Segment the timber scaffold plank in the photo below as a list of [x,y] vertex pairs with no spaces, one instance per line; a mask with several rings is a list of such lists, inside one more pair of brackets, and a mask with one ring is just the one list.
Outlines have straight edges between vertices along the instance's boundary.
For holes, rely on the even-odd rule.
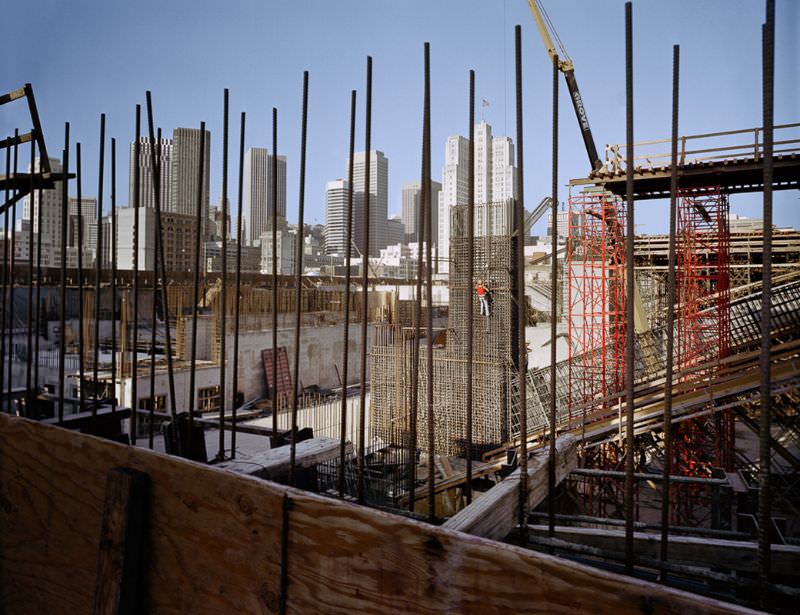
[[284,496],[289,497],[287,613],[364,613],[368,614],[497,613],[747,613],[746,609],[472,536],[138,448],[121,445],[15,417],[0,414],[0,613],[90,613],[92,606],[107,472],[120,465],[148,473],[151,483],[147,539],[147,613],[277,613],[280,601],[280,547]]

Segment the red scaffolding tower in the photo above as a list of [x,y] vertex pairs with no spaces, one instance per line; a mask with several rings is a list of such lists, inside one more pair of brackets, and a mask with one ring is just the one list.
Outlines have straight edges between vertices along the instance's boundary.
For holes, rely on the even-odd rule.
[[[714,377],[719,368],[714,362],[730,353],[730,246],[728,197],[717,187],[684,189],[679,192],[677,230],[677,269],[676,368],[679,374],[676,384],[686,388],[701,387]],[[732,472],[734,463],[734,442],[733,419],[728,410],[681,422],[676,428],[673,452],[673,474],[711,478],[714,467]],[[673,505],[673,522],[682,525],[703,525],[712,518],[712,492],[711,487],[681,484],[677,487]]]

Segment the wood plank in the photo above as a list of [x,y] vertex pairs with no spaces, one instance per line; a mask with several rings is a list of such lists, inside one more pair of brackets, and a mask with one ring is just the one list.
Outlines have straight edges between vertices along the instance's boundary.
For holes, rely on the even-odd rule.
[[[751,542],[687,536],[670,535],[669,540],[669,562],[674,563],[707,566],[712,568],[752,572],[758,572],[757,553],[757,543]],[[625,534],[623,530],[571,527],[556,527],[555,538],[566,541],[596,547],[622,558],[624,554],[624,544]],[[774,544],[771,548],[771,571],[776,574],[796,576],[800,575],[800,547]],[[634,532],[635,551],[637,556],[654,559],[660,559],[660,534],[641,532]],[[530,533],[544,536],[548,535],[548,528],[543,525],[528,525]]]
[[644,604],[648,613],[749,613],[753,611],[565,560],[305,492],[182,459],[0,414],[0,613],[29,612],[72,615],[91,611],[106,473],[121,464],[150,474],[152,489],[147,548],[149,556],[147,582],[150,589],[146,611],[154,615],[182,613],[197,615],[235,613],[261,615],[278,612],[281,529],[284,494],[290,497],[287,613],[348,614],[395,614],[472,613],[486,615],[517,613],[641,613]]
[[[513,473],[444,523],[444,527],[475,535],[498,540],[506,537],[517,524],[519,512],[519,489],[520,469]],[[547,497],[549,460],[547,450],[540,450],[528,461],[528,506],[529,510],[541,503]],[[556,484],[560,483],[577,465],[577,439],[569,434],[558,438],[556,442]]]
[[148,474],[128,468],[114,468],[108,474],[105,504],[100,538],[94,606],[94,615],[134,615],[142,611],[145,597],[143,579],[142,553],[149,481]]
[[[215,464],[215,467],[264,479],[274,479],[288,474],[290,469],[290,446],[282,446],[251,455]],[[296,468],[307,468],[315,466],[323,462],[338,459],[340,452],[340,441],[334,438],[322,437],[302,441],[296,444]],[[346,454],[352,454],[353,449],[352,443],[346,442]]]

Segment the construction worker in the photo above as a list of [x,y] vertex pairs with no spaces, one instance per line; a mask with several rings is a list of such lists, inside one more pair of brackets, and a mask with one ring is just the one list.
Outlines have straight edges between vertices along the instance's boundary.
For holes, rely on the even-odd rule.
[[476,292],[480,302],[480,315],[490,316],[490,306],[489,302],[490,290],[484,283],[483,280],[478,280],[476,287]]

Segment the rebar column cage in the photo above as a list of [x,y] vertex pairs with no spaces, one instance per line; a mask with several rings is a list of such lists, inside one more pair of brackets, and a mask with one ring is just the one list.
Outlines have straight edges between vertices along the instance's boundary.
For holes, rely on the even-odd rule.
[[[676,369],[679,375],[676,383],[683,387],[700,387],[711,380],[719,369],[713,362],[730,354],[731,325],[730,318],[730,245],[728,197],[716,186],[683,190],[679,192],[677,215],[677,268]],[[734,439],[733,418],[729,409],[705,417],[682,422],[676,428],[673,451],[673,472],[681,475],[711,478],[714,468],[730,471],[734,470]],[[673,522],[680,525],[697,526],[707,524],[712,517],[713,495],[709,487],[683,484],[676,487],[672,511]]]

